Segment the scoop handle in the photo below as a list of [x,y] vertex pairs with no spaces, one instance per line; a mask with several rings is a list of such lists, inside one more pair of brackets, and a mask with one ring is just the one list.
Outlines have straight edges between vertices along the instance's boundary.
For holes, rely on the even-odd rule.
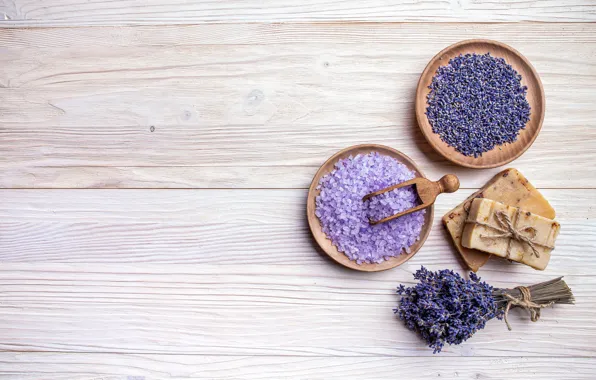
[[460,186],[460,183],[458,177],[452,174],[448,174],[444,176],[437,182],[439,189],[439,194],[442,193],[452,193],[458,190]]

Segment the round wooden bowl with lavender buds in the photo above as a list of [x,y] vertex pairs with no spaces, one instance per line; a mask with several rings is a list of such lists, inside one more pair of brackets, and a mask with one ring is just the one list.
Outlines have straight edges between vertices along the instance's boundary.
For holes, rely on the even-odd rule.
[[332,259],[343,266],[360,271],[373,272],[387,270],[398,266],[404,263],[414,256],[422,246],[426,240],[431,230],[434,213],[434,205],[427,208],[424,217],[424,224],[420,233],[419,238],[410,248],[410,252],[398,255],[380,263],[365,263],[359,264],[351,260],[334,246],[323,231],[321,224],[318,218],[315,214],[316,206],[316,198],[320,192],[317,188],[320,182],[321,178],[333,170],[335,165],[339,160],[360,154],[368,154],[372,152],[377,152],[382,155],[389,156],[397,160],[415,173],[416,177],[425,177],[422,172],[408,156],[392,148],[386,146],[373,144],[363,144],[349,147],[340,151],[327,160],[320,168],[315,175],[310,186],[307,198],[307,217],[310,229],[315,240],[321,249]]
[[[446,48],[437,54],[427,65],[418,82],[415,104],[415,111],[418,123],[426,139],[432,147],[449,161],[462,166],[472,168],[492,168],[504,165],[518,158],[530,147],[537,137],[542,126],[545,112],[545,99],[543,86],[537,72],[528,60],[520,53],[508,45],[496,41],[480,39],[472,39],[459,42]],[[467,54],[475,54],[482,55],[487,53],[496,58],[503,58],[521,77],[521,85],[527,87],[526,99],[530,107],[530,115],[524,129],[520,130],[517,140],[511,143],[499,145],[477,157],[464,155],[442,140],[438,133],[434,133],[426,113],[428,105],[427,97],[431,91],[429,87],[439,67],[447,65],[452,58]]]

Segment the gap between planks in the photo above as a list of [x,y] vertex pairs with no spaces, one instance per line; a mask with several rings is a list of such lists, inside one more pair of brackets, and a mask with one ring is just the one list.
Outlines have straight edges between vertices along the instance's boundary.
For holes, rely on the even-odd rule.
[[[183,190],[206,191],[212,190],[215,191],[267,191],[308,190],[308,187],[265,187],[261,188],[257,187],[128,187],[124,188],[112,187],[103,187],[99,188],[95,187],[18,187],[14,188],[0,188],[0,192],[12,190],[14,191],[23,190],[37,190],[41,191],[46,190],[50,191],[55,190],[124,190],[122,191],[131,190]],[[537,187],[538,190],[596,190],[596,187]],[[459,190],[478,190],[480,187],[460,187]]]

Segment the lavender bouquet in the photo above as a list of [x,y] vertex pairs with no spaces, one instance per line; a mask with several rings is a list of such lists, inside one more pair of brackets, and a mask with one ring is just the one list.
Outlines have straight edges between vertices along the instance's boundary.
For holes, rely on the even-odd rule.
[[486,322],[494,318],[504,319],[510,331],[511,327],[507,320],[507,315],[511,307],[520,307],[530,311],[532,321],[537,321],[540,316],[540,310],[556,303],[573,304],[575,300],[570,289],[560,277],[556,279],[527,287],[521,286],[511,289],[497,289],[484,282],[474,273],[470,273],[470,280],[467,280],[450,270],[430,271],[423,267],[413,275],[419,282],[411,287],[399,286],[397,292],[401,297],[399,305],[394,311],[410,330],[416,331],[436,353],[440,352],[445,343],[452,344],[460,344],[485,327]]

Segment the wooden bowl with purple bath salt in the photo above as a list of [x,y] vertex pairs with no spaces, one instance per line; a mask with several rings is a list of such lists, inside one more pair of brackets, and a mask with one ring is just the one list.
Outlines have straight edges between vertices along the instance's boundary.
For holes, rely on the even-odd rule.
[[419,80],[415,101],[415,112],[419,126],[429,144],[446,159],[461,166],[472,168],[491,168],[504,165],[520,157],[533,143],[541,130],[545,112],[545,99],[543,86],[536,70],[523,55],[508,45],[492,40],[475,39],[462,41],[446,48],[440,52],[428,63]]
[[[387,270],[403,264],[417,253],[426,240],[431,230],[434,212],[434,200],[439,193],[456,191],[460,184],[456,176],[449,175],[436,182],[426,180],[422,172],[408,156],[387,146],[367,144],[349,147],[335,154],[323,164],[314,177],[309,190],[307,201],[307,215],[309,226],[315,240],[324,252],[341,265],[356,270],[370,272]],[[408,187],[394,188],[400,183],[408,184]]]

